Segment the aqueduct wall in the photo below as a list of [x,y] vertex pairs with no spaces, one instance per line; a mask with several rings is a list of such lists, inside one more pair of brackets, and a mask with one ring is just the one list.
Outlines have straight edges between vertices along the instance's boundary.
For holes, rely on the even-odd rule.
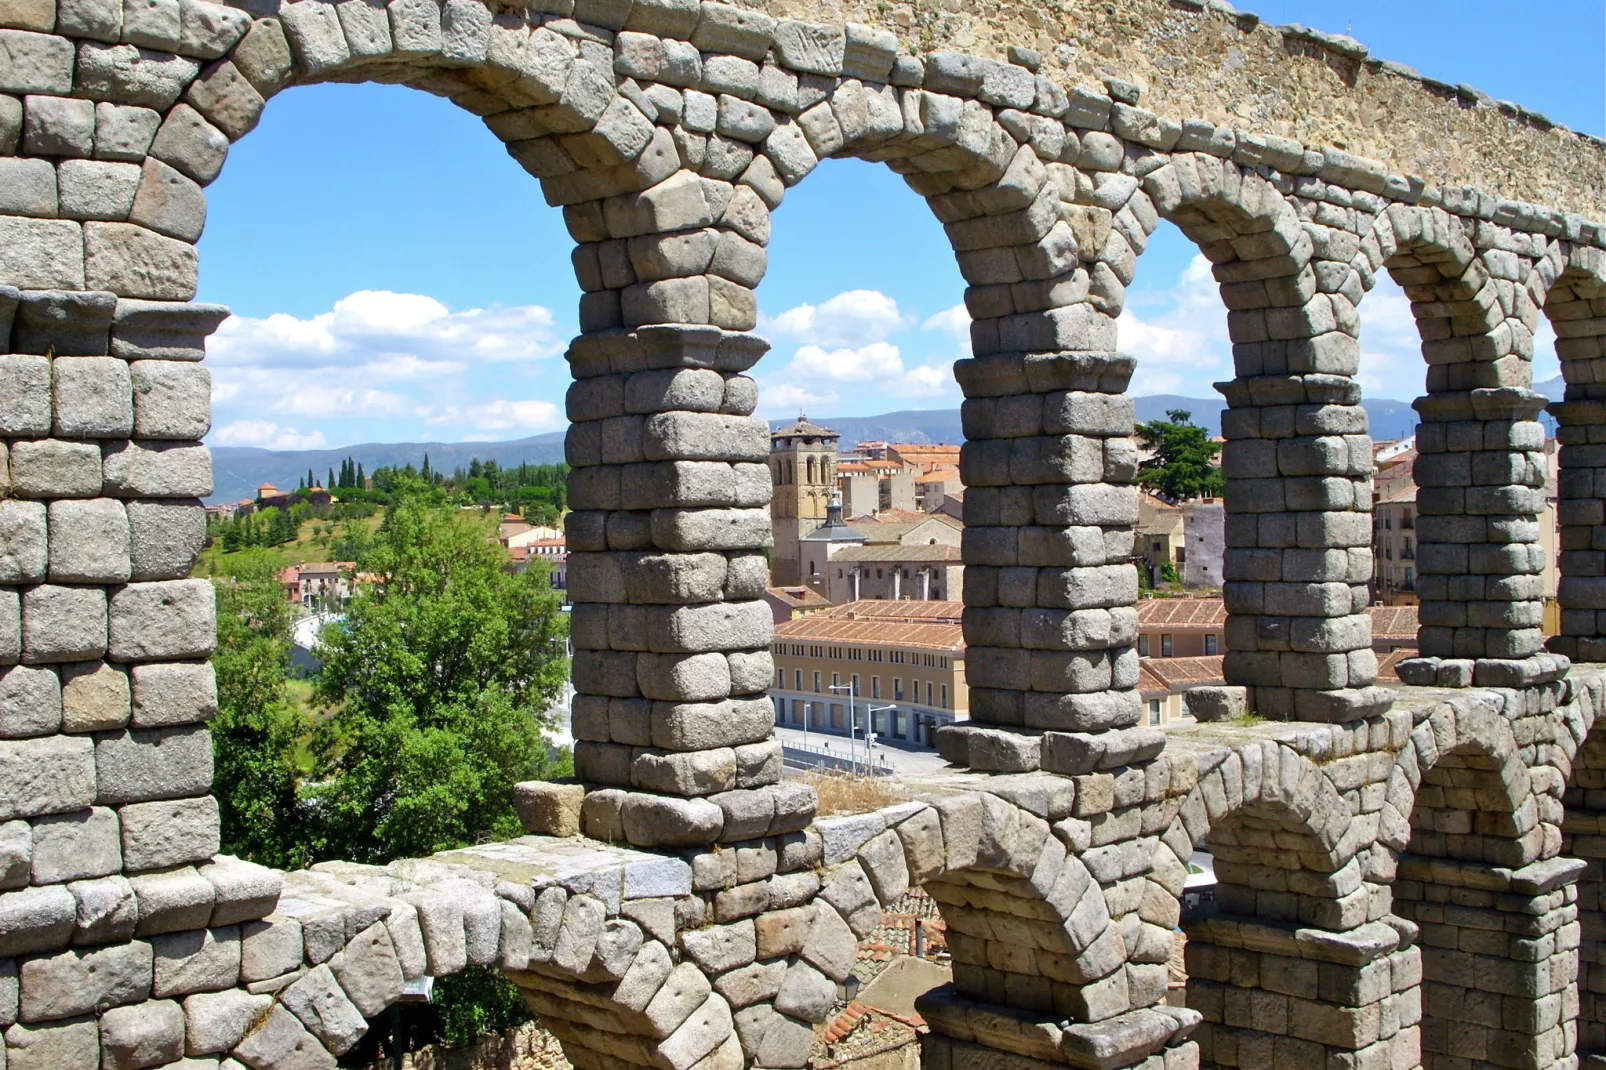
[[[917,882],[938,898],[954,936],[955,984],[926,1000],[931,1065],[1268,1066],[1298,1058],[1338,1067],[1570,1066],[1606,1058],[1600,948],[1601,674],[1577,661],[1606,661],[1606,290],[1600,142],[1363,57],[1354,44],[1191,4],[1074,5],[1056,26],[1013,4],[989,20],[892,7],[868,22],[677,0],[567,0],[495,10],[475,0],[216,5],[202,0],[2,0],[0,16],[0,430],[8,495],[0,510],[0,1013],[8,1068],[329,1068],[413,977],[500,964],[585,1070],[797,1067],[880,907]],[[210,772],[212,589],[188,575],[204,534],[209,400],[203,341],[227,310],[194,304],[205,187],[278,90],[329,80],[398,82],[443,95],[481,116],[565,215],[583,297],[569,399],[576,762],[586,788],[527,786],[524,805],[544,836],[376,868],[335,863],[287,876],[220,856]],[[941,736],[943,752],[968,771],[931,784],[929,801],[819,821],[811,791],[782,781],[769,704],[767,437],[749,370],[767,347],[752,331],[771,213],[823,157],[884,161],[929,201],[966,277],[975,355],[955,368],[964,392],[968,659],[974,720]],[[1114,319],[1158,220],[1175,221],[1215,265],[1235,350],[1226,417],[1228,677],[1266,724],[1218,723],[1166,735],[1137,726],[1131,360],[1118,354]],[[1428,393],[1418,403],[1422,658],[1401,667],[1412,688],[1379,688],[1364,609],[1370,563],[1371,448],[1355,376],[1360,306],[1380,270],[1404,285],[1422,330]],[[1543,314],[1555,325],[1569,393],[1561,405],[1564,634],[1540,636],[1541,397],[1531,390],[1532,337]],[[1190,928],[1188,1009],[1161,1006],[1186,861],[1201,843],[1218,858],[1219,910]]]

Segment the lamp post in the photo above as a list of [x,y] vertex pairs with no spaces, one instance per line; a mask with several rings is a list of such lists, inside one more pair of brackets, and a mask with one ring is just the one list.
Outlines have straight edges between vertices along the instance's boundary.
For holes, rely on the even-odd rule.
[[806,750],[808,744],[808,728],[809,718],[812,707],[812,702],[806,700],[803,704],[803,745]]
[[[896,705],[890,704],[867,707],[867,719],[873,725],[873,717],[876,712],[891,711],[896,709]],[[873,765],[873,753],[870,749],[876,738],[873,733],[867,733],[867,761]]]
[[834,692],[847,691],[849,696],[848,713],[848,723],[850,739],[850,759],[857,763],[857,757],[855,705],[856,689],[851,681],[847,684],[836,684],[828,685],[828,689]]

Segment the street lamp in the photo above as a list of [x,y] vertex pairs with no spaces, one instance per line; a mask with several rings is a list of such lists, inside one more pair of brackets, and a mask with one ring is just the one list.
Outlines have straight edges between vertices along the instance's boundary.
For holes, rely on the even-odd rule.
[[[867,707],[867,719],[873,726],[873,716],[877,712],[891,711],[897,709],[893,703],[884,705]],[[867,733],[866,746],[866,752],[867,762],[873,763],[873,753],[871,748],[876,738],[875,733]]]
[[851,757],[857,754],[856,733],[857,726],[855,712],[856,685],[851,681],[847,684],[836,684],[828,685],[828,689],[834,692],[846,690],[849,694],[848,723],[850,738],[850,759],[857,762],[857,757]]
[[808,728],[809,718],[812,707],[812,702],[806,701],[803,704],[803,745],[806,750],[808,744]]

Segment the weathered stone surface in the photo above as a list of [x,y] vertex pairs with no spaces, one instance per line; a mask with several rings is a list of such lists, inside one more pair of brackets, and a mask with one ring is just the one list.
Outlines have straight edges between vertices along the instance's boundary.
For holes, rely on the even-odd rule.
[[181,996],[204,991],[217,991],[232,987],[238,983],[241,970],[241,948],[240,931],[236,926],[216,929],[202,929],[152,936],[151,943],[155,956],[153,993],[159,998]]
[[361,1014],[345,993],[327,965],[318,965],[284,991],[281,1001],[325,1047],[335,1054],[345,1053],[366,1031],[366,1023]]
[[114,1008],[105,1012],[99,1019],[102,1066],[123,1070],[129,1070],[176,1061],[184,1052],[185,1020],[183,1010],[177,1002],[169,1000],[154,1000],[137,1006]]

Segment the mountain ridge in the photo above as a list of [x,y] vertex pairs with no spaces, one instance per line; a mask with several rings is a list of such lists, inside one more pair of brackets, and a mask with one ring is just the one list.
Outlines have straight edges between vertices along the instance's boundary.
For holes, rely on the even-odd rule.
[[[370,472],[381,466],[421,465],[426,454],[435,470],[449,472],[477,458],[504,465],[557,463],[562,460],[565,432],[556,431],[511,440],[479,442],[367,443],[313,450],[274,450],[260,447],[212,446],[215,492],[208,501],[235,501],[253,496],[258,485],[265,482],[291,488],[311,470],[320,480],[349,456]],[[964,441],[959,409],[904,410],[863,417],[824,417],[810,421],[837,431],[845,444],[869,440],[959,444]],[[1185,410],[1213,435],[1220,434],[1220,414],[1226,407],[1224,399],[1162,394],[1133,397],[1138,422],[1165,418],[1169,410]],[[1381,441],[1413,435],[1417,417],[1409,402],[1369,398],[1362,401],[1370,416],[1372,436]],[[1560,376],[1534,387],[1554,399],[1562,395]],[[792,423],[792,419],[769,420],[772,430]]]

